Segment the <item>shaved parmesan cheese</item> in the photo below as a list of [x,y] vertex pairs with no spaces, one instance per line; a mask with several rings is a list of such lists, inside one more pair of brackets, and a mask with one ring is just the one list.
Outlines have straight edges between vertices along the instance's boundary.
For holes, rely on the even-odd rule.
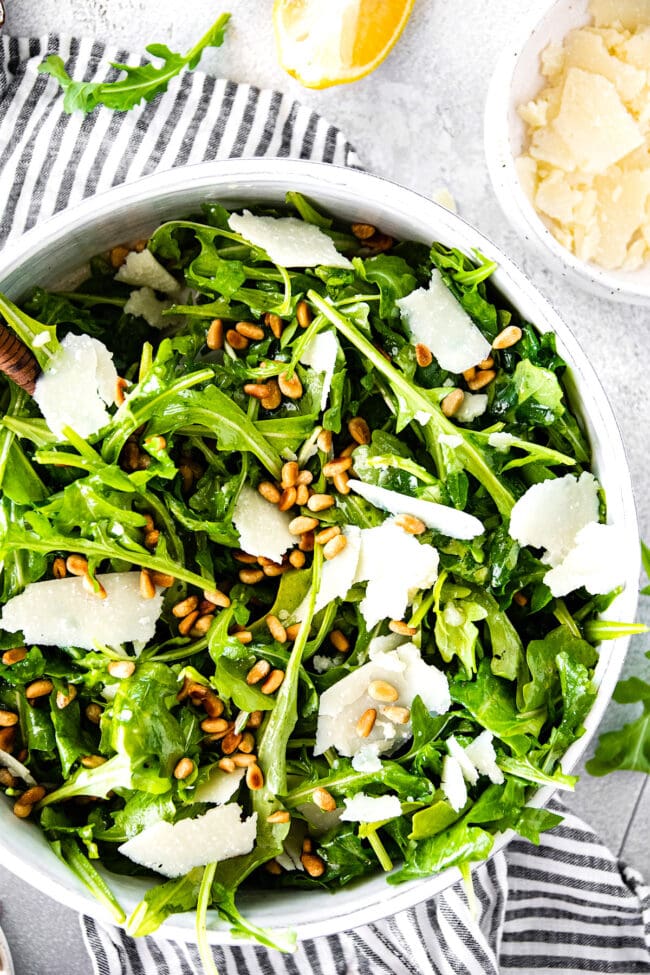
[[170,299],[159,300],[150,287],[145,286],[137,290],[132,291],[124,307],[124,313],[141,317],[153,328],[161,329],[171,324],[172,320],[169,316],[164,318],[163,312],[171,307],[173,303]]
[[396,704],[410,708],[415,697],[419,694],[428,710],[440,714],[446,713],[451,705],[447,676],[434,666],[423,662],[419,649],[412,644],[407,644],[389,652],[376,655],[371,661],[356,669],[321,694],[314,755],[322,754],[328,747],[334,747],[341,755],[352,757],[361,752],[371,760],[369,746],[378,755],[393,751],[412,736],[411,723],[391,725],[380,716],[367,738],[359,736],[356,727],[359,718],[369,707],[377,709],[377,704],[367,692],[371,681],[383,680],[395,687],[399,695]]
[[179,877],[189,872],[192,868],[214,862],[220,862],[252,851],[256,836],[257,813],[241,821],[242,808],[237,804],[231,803],[213,808],[195,819],[184,819],[174,824],[163,821],[154,824],[123,844],[118,849],[124,856],[167,877]]
[[576,535],[574,545],[562,561],[549,571],[544,577],[544,581],[555,597],[561,597],[583,586],[592,594],[607,594],[623,582],[625,577],[626,549],[622,537],[614,526],[593,522],[582,528]]
[[96,575],[97,579],[105,588],[107,596],[103,599],[85,590],[82,578],[73,576],[28,584],[23,592],[9,600],[4,606],[0,626],[10,632],[22,631],[28,644],[65,647],[69,646],[92,650],[99,644],[115,647],[133,641],[148,642],[153,636],[162,605],[162,591],[158,586],[155,597],[145,600],[140,594],[140,573],[135,571]]
[[643,24],[650,24],[650,0],[591,0],[590,9],[596,25],[600,27],[605,27],[619,23],[622,27],[632,30]]
[[294,545],[296,539],[290,532],[288,527],[292,516],[266,501],[252,486],[244,485],[238,499],[233,512],[233,524],[239,534],[241,549],[246,553],[271,559],[275,562],[280,563],[285,552]]
[[[346,546],[336,558],[323,563],[321,571],[320,585],[315,602],[315,613],[317,613],[335,599],[345,597],[355,581],[361,546],[362,531],[354,526],[345,526],[342,531],[347,540]],[[308,603],[308,597],[306,597],[292,615],[299,622],[307,613]]]
[[334,827],[338,825],[342,811],[342,806],[330,811],[322,810],[313,802],[306,802],[297,806],[298,813],[302,814],[309,825],[311,834],[322,835]]
[[335,370],[337,356],[339,349],[339,343],[333,330],[329,329],[325,331],[317,333],[310,341],[304,349],[300,359],[301,363],[324,375],[321,395],[320,410],[325,411],[327,404],[332,380]]
[[408,642],[407,638],[398,634],[391,633],[385,636],[378,636],[373,638],[368,645],[368,656],[370,660],[374,659],[377,655],[381,653],[385,654]]
[[233,772],[225,772],[216,767],[211,773],[208,779],[200,785],[195,791],[192,798],[193,802],[213,803],[219,805],[225,804],[236,792],[245,774],[245,769],[237,769]]
[[455,449],[463,445],[463,438],[457,434],[440,434],[438,438],[439,443],[451,449]]
[[[377,527],[361,531],[361,552],[355,578],[356,582],[367,581],[366,594],[359,607],[369,629],[384,618],[401,620],[409,603],[417,591],[429,589],[436,581],[438,574],[439,554],[433,546],[419,542],[413,535],[409,535],[390,520]],[[342,556],[337,556],[337,560],[332,560],[333,565]]]
[[24,764],[20,762],[10,754],[0,748],[0,767],[4,767],[15,777],[21,780],[26,784],[32,786],[37,784],[31,773]]
[[472,785],[478,781],[478,772],[463,748],[458,742],[454,736],[450,736],[447,741],[448,754],[457,761],[460,767],[464,779]]
[[484,526],[478,518],[452,507],[433,502],[410,497],[401,493],[363,482],[352,478],[348,483],[351,489],[375,506],[396,515],[407,514],[417,517],[428,527],[453,538],[462,539],[474,538],[484,532]]
[[232,214],[229,219],[230,228],[250,243],[266,252],[272,262],[286,268],[319,266],[352,268],[351,262],[337,251],[332,241],[319,227],[293,217],[284,217],[256,216],[245,210],[242,215]]
[[381,771],[382,765],[379,755],[379,745],[375,743],[360,748],[352,758],[352,766],[356,771],[364,773],[373,773]]
[[460,811],[466,803],[468,798],[467,789],[461,766],[457,759],[451,755],[447,755],[443,758],[441,781],[441,787],[449,803],[456,812]]
[[414,342],[423,344],[429,348],[442,368],[454,373],[461,373],[488,357],[491,349],[490,345],[443,281],[439,269],[433,269],[429,289],[420,288],[404,298],[396,300],[401,316],[406,323]]
[[494,432],[488,436],[488,445],[501,452],[507,452],[514,442],[515,438],[510,434],[506,432]]
[[351,798],[344,798],[345,810],[340,816],[341,821],[364,822],[369,823],[378,822],[395,818],[401,815],[401,804],[398,795],[386,795],[378,797],[372,797],[362,793],[358,793]]
[[454,416],[454,420],[464,423],[471,422],[486,412],[488,402],[488,398],[487,394],[474,394],[465,392],[462,404],[456,412]]
[[435,189],[432,195],[432,201],[442,206],[448,210],[454,213],[458,212],[456,200],[446,187],[440,187]]
[[464,749],[465,756],[482,775],[487,775],[494,784],[501,784],[504,780],[504,776],[496,761],[496,753],[493,744],[493,733],[485,729],[479,736]]
[[[323,673],[335,666],[337,662],[334,658],[320,654],[315,654],[312,659],[312,663],[315,671],[318,673]],[[338,660],[343,659],[339,657]]]
[[51,431],[59,437],[63,436],[63,427],[68,426],[85,439],[97,432],[110,421],[110,417],[106,407],[113,404],[118,376],[112,355],[100,341],[87,335],[77,335],[70,333],[61,341],[61,348],[53,355],[36,381],[34,398]]
[[516,503],[512,510],[509,530],[511,537],[521,544],[547,549],[542,561],[556,567],[566,556],[573,546],[578,533],[585,525],[598,520],[598,483],[592,474],[584,472],[579,478],[571,474],[532,485]]
[[179,291],[181,286],[177,280],[171,275],[149,250],[145,249],[141,252],[132,251],[128,255],[124,264],[120,267],[115,276],[116,281],[139,287],[146,287],[156,291],[171,294]]

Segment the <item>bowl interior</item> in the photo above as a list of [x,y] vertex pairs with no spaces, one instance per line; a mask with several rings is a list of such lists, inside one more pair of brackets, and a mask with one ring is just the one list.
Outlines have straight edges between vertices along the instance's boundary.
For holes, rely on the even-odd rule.
[[[367,174],[318,164],[277,161],[248,160],[205,164],[154,176],[111,191],[55,218],[16,243],[11,256],[0,262],[0,290],[17,300],[33,285],[53,286],[91,256],[125,240],[137,238],[163,220],[192,213],[203,200],[217,200],[229,208],[245,204],[282,202],[288,189],[301,191],[343,220],[371,222],[394,236],[430,244],[434,239],[470,252],[475,246],[500,264],[493,280],[507,299],[542,331],[555,330],[561,352],[570,365],[570,395],[585,424],[593,447],[595,469],[607,493],[609,521],[617,526],[625,539],[628,555],[626,589],[610,611],[617,620],[634,619],[639,563],[638,537],[630,479],[619,431],[600,383],[570,331],[520,271],[486,239],[455,215],[410,191]],[[336,932],[383,917],[433,896],[460,877],[455,869],[428,880],[390,888],[381,874],[332,894],[286,891],[271,898],[251,892],[241,896],[241,907],[255,923],[275,928],[294,927],[301,938]],[[30,882],[74,908],[107,920],[103,910],[54,856],[36,826],[16,819],[6,804],[0,802],[0,846],[5,865]],[[563,763],[566,770],[576,764],[601,718],[619,674],[627,644],[623,639],[604,644],[597,670],[598,697],[586,722],[586,733],[568,752]],[[128,914],[142,896],[146,885],[135,879],[106,875]],[[174,939],[194,940],[193,915],[181,915],[166,921],[161,933]],[[223,944],[232,940],[226,928],[215,920],[211,938]],[[538,791],[533,802],[538,806],[550,798],[551,789]]]
[[557,269],[578,279],[583,286],[599,295],[650,304],[650,263],[635,271],[609,270],[579,259],[556,240],[522,188],[514,162],[524,149],[526,128],[517,111],[518,106],[535,98],[547,83],[541,72],[541,54],[550,43],[560,43],[569,32],[590,22],[589,0],[556,0],[541,18],[523,25],[503,52],[491,83],[486,104],[485,141],[487,160],[493,184],[502,208],[517,230],[541,249],[547,258],[551,256]]

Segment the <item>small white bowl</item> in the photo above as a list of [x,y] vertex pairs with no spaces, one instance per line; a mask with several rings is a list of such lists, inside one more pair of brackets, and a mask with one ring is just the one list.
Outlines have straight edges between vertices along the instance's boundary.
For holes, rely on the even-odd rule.
[[516,172],[515,161],[524,149],[525,127],[517,112],[518,106],[536,97],[546,83],[540,71],[540,55],[550,42],[560,42],[572,30],[590,22],[589,0],[555,0],[540,20],[538,11],[518,26],[502,52],[488,90],[484,122],[484,140],[487,165],[496,195],[506,217],[522,238],[536,246],[553,270],[560,273],[565,279],[600,297],[642,305],[650,305],[650,263],[635,271],[608,270],[578,258],[556,240],[539,215],[524,190]]

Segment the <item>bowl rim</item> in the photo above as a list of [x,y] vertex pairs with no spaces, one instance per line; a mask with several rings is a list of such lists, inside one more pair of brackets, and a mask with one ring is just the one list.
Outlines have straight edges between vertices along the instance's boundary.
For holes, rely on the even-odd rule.
[[[511,95],[514,74],[524,52],[559,7],[575,7],[577,0],[554,0],[540,12],[539,8],[529,14],[507,37],[488,86],[484,112],[484,152],[491,181],[502,211],[517,232],[547,258],[552,266],[564,277],[575,276],[579,279],[581,286],[598,295],[613,300],[642,305],[650,305],[650,277],[643,281],[634,279],[636,272],[613,271],[579,258],[555,238],[538,213],[524,190],[516,170],[515,156],[511,146],[509,117],[514,105]],[[587,9],[584,23],[589,22]],[[578,0],[586,5],[589,0]]]
[[[134,204],[162,198],[169,200],[189,186],[207,198],[241,188],[241,199],[263,197],[265,191],[296,189],[317,200],[320,194],[338,194],[341,206],[353,195],[361,210],[373,206],[395,214],[395,218],[426,229],[429,239],[444,233],[465,249],[476,247],[499,265],[492,279],[501,290],[515,290],[522,303],[532,302],[538,308],[536,326],[542,331],[555,330],[563,356],[567,355],[571,371],[577,372],[597,409],[599,422],[605,424],[608,447],[617,476],[616,504],[628,550],[626,589],[617,600],[617,618],[633,621],[638,598],[637,585],[640,569],[640,547],[630,473],[615,416],[596,373],[567,325],[516,264],[489,240],[466,221],[418,193],[387,179],[358,170],[299,160],[257,159],[206,162],[162,172],[113,188],[49,219],[11,244],[11,258],[0,254],[0,290],[4,290],[18,270],[36,252],[47,252],[61,237]],[[459,869],[453,867],[436,876],[396,887],[384,884],[379,895],[364,901],[360,895],[358,907],[337,908],[334,896],[330,915],[292,923],[300,940],[335,933],[364,925],[411,907],[435,895],[461,878]],[[0,830],[4,866],[69,907],[102,921],[114,923],[105,910],[71,877],[70,887],[55,880],[43,865],[27,866],[16,850],[9,848]],[[583,755],[608,704],[622,666],[629,639],[620,638],[607,644],[607,662],[600,674],[598,694],[585,723],[585,733],[568,750],[561,764],[569,772]],[[194,925],[181,923],[193,915],[176,915],[165,921],[157,936],[179,941],[195,941]],[[226,928],[208,927],[209,940],[216,944],[242,944]],[[536,792],[529,805],[546,805],[556,789],[545,786]],[[514,834],[509,832],[496,839],[491,856],[504,848]],[[361,894],[363,882],[354,888]]]

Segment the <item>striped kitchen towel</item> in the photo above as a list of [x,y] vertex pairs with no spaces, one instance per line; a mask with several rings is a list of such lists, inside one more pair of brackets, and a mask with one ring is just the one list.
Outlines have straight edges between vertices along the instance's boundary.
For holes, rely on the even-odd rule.
[[[586,826],[564,810],[565,822],[543,836],[539,848],[519,839],[474,872],[476,907],[471,911],[460,883],[434,899],[375,924],[334,936],[303,942],[294,956],[283,956],[252,945],[213,949],[220,975],[475,975],[497,973],[650,973],[650,891],[637,875],[623,867]],[[283,94],[194,73],[172,82],[166,95],[125,115],[101,109],[89,116],[63,114],[60,88],[50,79],[37,73],[37,67],[47,53],[60,53],[76,79],[104,80],[106,60],[130,61],[128,53],[86,40],[47,38],[24,40],[0,37],[0,245],[59,210],[116,184],[167,168],[205,160],[256,155],[306,158],[358,167],[358,156],[339,130]],[[134,941],[117,928],[104,926],[87,917],[80,920],[95,975],[198,975],[202,970],[195,947],[151,937]]]

